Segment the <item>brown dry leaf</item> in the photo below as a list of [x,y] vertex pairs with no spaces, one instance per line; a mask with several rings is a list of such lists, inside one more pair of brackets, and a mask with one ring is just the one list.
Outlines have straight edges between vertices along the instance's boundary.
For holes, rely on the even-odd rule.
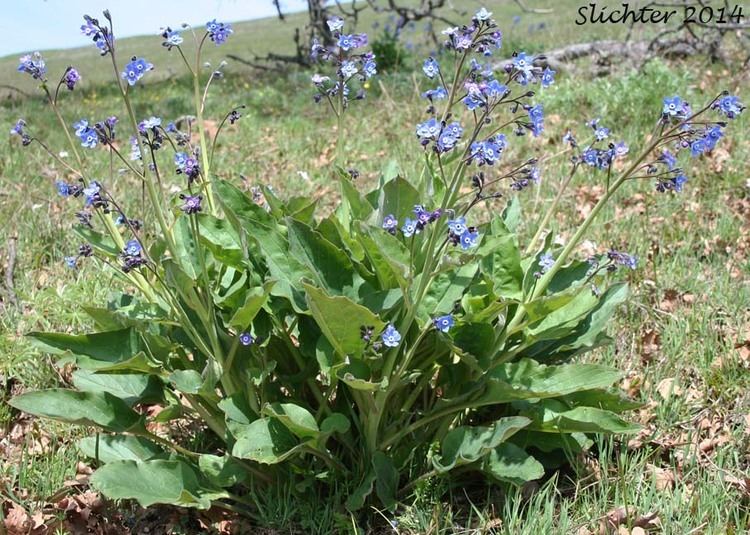
[[682,394],[682,390],[676,383],[676,378],[672,377],[673,378],[667,378],[660,381],[656,388],[657,391],[661,397],[665,400],[672,396],[679,396]]
[[656,489],[660,491],[673,489],[677,478],[672,470],[658,467],[652,464],[647,464],[647,472],[651,474],[655,483]]
[[646,329],[641,338],[641,354],[643,363],[648,363],[652,361],[657,353],[661,345],[661,340],[660,333],[653,329]]
[[665,312],[674,312],[677,307],[679,297],[679,293],[673,289],[668,289],[664,291],[664,296],[662,300],[659,304],[659,309]]
[[710,162],[712,170],[717,173],[721,173],[724,169],[724,164],[730,157],[729,152],[725,149],[720,147],[716,147],[711,151],[710,156]]
[[632,529],[629,535],[646,535],[646,532],[643,527],[637,526]]
[[7,535],[26,535],[32,525],[32,521],[25,509],[16,503],[12,503],[9,512],[5,515],[4,524]]
[[750,498],[750,477],[745,476],[739,478],[729,475],[724,476],[724,481],[730,485],[737,488],[749,498]]
[[745,363],[750,363],[750,340],[744,340],[743,342],[737,343],[734,347],[738,352],[741,361]]

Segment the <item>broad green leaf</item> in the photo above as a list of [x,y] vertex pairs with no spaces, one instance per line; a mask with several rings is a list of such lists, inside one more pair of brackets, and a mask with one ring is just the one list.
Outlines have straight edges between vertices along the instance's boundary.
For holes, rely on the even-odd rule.
[[257,287],[247,292],[246,298],[244,304],[235,312],[230,321],[230,326],[240,329],[245,329],[251,324],[255,317],[268,300],[271,291],[275,284],[275,281],[268,281],[261,287]]
[[118,435],[96,434],[98,435],[84,437],[77,442],[78,449],[85,455],[93,459],[97,459],[103,463],[107,463],[119,460],[148,460],[163,455],[164,451],[154,443],[144,438],[131,435]]
[[155,460],[143,461],[123,460],[109,463],[98,469],[90,478],[92,486],[110,499],[136,499],[144,508],[156,504],[165,504],[202,509],[210,508],[211,500],[227,496],[221,492],[207,488],[200,483],[198,475],[193,467],[181,460]]
[[130,358],[119,362],[111,363],[112,364],[91,359],[85,360],[77,359],[76,361],[80,368],[94,370],[98,373],[129,373],[152,374],[158,374],[163,373],[159,363],[154,362],[146,356],[142,351]]
[[34,415],[80,425],[90,425],[97,426],[112,432],[137,431],[144,430],[144,418],[133,410],[121,399],[111,394],[104,392],[81,392],[65,389],[49,389],[26,393],[15,397],[8,401],[10,405],[20,410]]
[[507,204],[502,213],[502,219],[505,226],[510,232],[514,233],[516,232],[521,221],[521,204],[517,195],[515,195],[510,197]]
[[227,220],[218,218],[209,214],[196,214],[200,235],[200,242],[210,250],[214,257],[226,265],[240,269],[243,267],[245,255],[240,238],[235,229],[231,226]]
[[349,495],[345,503],[345,507],[350,511],[356,511],[362,508],[368,496],[372,493],[373,485],[376,479],[376,475],[374,471],[368,472],[361,484]]
[[286,209],[287,215],[297,220],[309,225],[314,224],[314,212],[318,202],[318,198],[312,198],[309,196],[299,196],[290,198],[286,204]]
[[554,433],[571,433],[575,432],[588,433],[632,433],[640,430],[640,426],[628,422],[612,412],[596,408],[583,406],[568,410],[559,411],[552,408],[542,407],[543,413],[541,421],[536,418],[528,429]]
[[587,406],[610,411],[617,413],[625,411],[632,410],[642,407],[645,404],[629,400],[621,391],[598,389],[593,389],[572,393],[559,399],[571,407],[582,406]]
[[373,470],[376,476],[376,494],[387,510],[393,511],[397,505],[396,496],[398,491],[399,481],[399,474],[392,461],[387,455],[382,452],[378,451],[373,454],[372,461]]
[[219,456],[207,454],[202,454],[198,459],[198,464],[202,475],[209,480],[211,484],[221,488],[230,487],[242,482],[246,479],[247,473],[244,467],[238,462],[230,456]]
[[428,321],[432,318],[452,312],[455,302],[460,300],[462,296],[471,283],[477,271],[477,266],[473,262],[446,272],[439,273],[429,286],[425,294],[418,312],[420,318],[424,321]]
[[329,296],[324,291],[305,283],[304,286],[306,294],[308,307],[321,330],[336,351],[343,357],[349,356],[354,357],[361,356],[367,343],[361,338],[360,326],[372,326],[375,333],[380,333],[385,325],[376,315],[366,308],[343,296]]
[[198,394],[201,390],[204,380],[200,373],[195,370],[174,370],[169,376],[169,380],[174,386],[179,391],[186,394]]
[[350,363],[336,370],[336,377],[355,390],[372,391],[384,390],[388,384],[388,379],[386,378],[379,382],[373,381],[371,377],[372,373],[369,367],[363,361],[356,359],[352,359]]
[[579,391],[609,387],[623,375],[617,369],[595,364],[568,364],[556,366],[542,365],[531,359],[521,359],[520,361],[503,364],[489,371],[486,391],[478,402],[483,405],[505,403],[516,400],[559,397]]
[[142,350],[140,339],[135,329],[127,328],[118,330],[80,335],[74,335],[59,333],[49,333],[33,332],[28,335],[44,350],[56,354],[62,354],[68,351],[80,359],[76,360],[82,365],[91,360],[103,363],[114,363],[126,360]]
[[514,434],[531,423],[531,419],[520,416],[515,416],[500,419],[491,425],[473,427],[463,426],[457,427],[448,432],[442,442],[441,449],[441,455],[433,457],[433,463],[438,473],[445,473],[458,466],[472,463],[479,460],[508,439]]
[[73,384],[79,391],[96,392],[107,392],[121,399],[131,406],[137,403],[150,403],[159,401],[163,399],[163,393],[162,384],[156,376],[143,374],[111,373],[96,373],[85,370],[76,370],[72,375]]
[[362,197],[351,180],[340,176],[339,180],[341,188],[342,198],[342,205],[346,205],[351,217],[342,221],[344,225],[348,225],[350,221],[356,220],[365,221],[373,211],[373,207]]
[[242,424],[250,424],[254,419],[253,412],[244,396],[242,392],[238,392],[229,397],[222,399],[218,404],[219,408],[224,412],[226,418]]
[[304,265],[311,272],[316,283],[330,294],[341,294],[346,287],[351,287],[353,283],[352,277],[354,270],[350,259],[338,248],[309,226],[287,217],[288,235],[290,247],[289,253]]
[[480,359],[481,365],[484,369],[489,366],[491,354],[495,339],[495,333],[491,324],[485,323],[467,323],[459,326],[451,330],[454,344],[463,351],[468,353]]
[[340,413],[333,413],[326,417],[321,424],[321,433],[327,435],[335,433],[345,434],[350,428],[350,422],[347,417]]
[[261,418],[248,425],[238,424],[232,427],[236,441],[232,449],[232,456],[243,459],[247,459],[266,464],[277,464],[293,454],[298,443],[293,434],[278,420],[274,418]]
[[511,443],[506,443],[500,445],[489,453],[483,464],[483,471],[498,480],[511,483],[517,486],[521,486],[526,483],[541,478],[544,474],[544,468],[541,463],[521,448]]
[[191,223],[191,216],[185,215],[181,215],[176,218],[173,229],[175,248],[178,262],[183,272],[187,274],[192,280],[197,280],[202,270],[199,256],[201,252],[198,246]]
[[289,403],[272,403],[263,408],[263,414],[270,417],[275,418],[279,421],[293,433],[298,437],[302,439],[308,439],[317,437],[320,432],[314,416],[306,409],[297,405]]
[[308,278],[313,278],[313,274],[289,252],[289,243],[282,233],[276,220],[262,208],[254,203],[243,193],[237,188],[226,181],[216,181],[215,186],[228,218],[235,220],[236,224],[242,227],[246,233],[248,238],[258,244],[272,279],[278,280],[273,289],[272,295],[284,297],[290,301],[297,312],[305,312],[305,306],[304,297],[299,289],[301,279]]
[[[542,312],[542,317],[535,323],[525,330],[533,339],[556,338],[566,335],[598,304],[599,299],[588,287],[575,290],[572,298],[567,302],[557,302]],[[546,298],[548,302],[554,302],[561,295]]]
[[408,284],[410,256],[409,250],[395,237],[379,227],[369,227],[361,223],[357,235],[383,289],[399,287],[406,291]]
[[493,282],[495,295],[507,299],[520,299],[522,295],[523,271],[521,267],[520,253],[516,236],[498,219],[494,219],[491,224],[489,233],[484,236],[476,254],[481,258],[480,264],[482,272],[486,274]]
[[384,217],[392,214],[400,221],[411,215],[415,205],[420,204],[420,196],[417,190],[406,180],[399,176],[396,177],[386,182],[381,189],[378,205],[379,209],[378,213],[379,219],[378,223],[381,223]]

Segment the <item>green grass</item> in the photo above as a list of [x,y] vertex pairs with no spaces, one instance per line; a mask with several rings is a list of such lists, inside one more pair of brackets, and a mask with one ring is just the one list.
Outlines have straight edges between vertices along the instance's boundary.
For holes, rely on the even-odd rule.
[[[420,486],[395,516],[401,533],[574,533],[582,527],[596,533],[601,519],[616,507],[631,508],[630,523],[651,512],[659,516],[662,533],[742,533],[749,526],[748,496],[727,477],[742,479],[750,472],[749,364],[733,346],[749,338],[750,194],[747,183],[750,139],[747,113],[734,123],[719,146],[730,153],[717,172],[715,158],[688,162],[689,185],[682,195],[657,195],[647,183],[630,184],[604,212],[589,239],[601,248],[623,248],[640,256],[640,269],[628,274],[633,295],[610,328],[616,343],[585,358],[617,366],[625,372],[624,387],[647,407],[631,416],[647,426],[639,447],[628,447],[628,437],[599,441],[590,453],[537,487],[506,495],[497,488],[450,488],[445,480],[431,480]],[[119,283],[92,263],[75,273],[63,268],[62,257],[78,248],[70,229],[75,209],[54,194],[53,180],[66,174],[35,145],[24,149],[13,140],[0,142],[0,259],[4,257],[9,236],[17,236],[16,291],[22,306],[0,309],[0,373],[11,391],[57,385],[67,377],[22,336],[33,330],[83,331],[89,324],[79,305],[104,302]],[[218,118],[233,105],[246,103],[245,117],[221,139],[215,168],[221,179],[272,186],[283,195],[315,195],[326,210],[337,200],[330,166],[336,137],[333,119],[310,101],[309,73],[294,70],[285,76],[258,76],[231,64],[226,77],[214,86],[208,101],[208,114]],[[584,121],[597,116],[637,152],[657,115],[663,95],[678,93],[698,104],[724,89],[739,93],[745,103],[750,101],[747,74],[697,59],[684,63],[649,62],[641,71],[619,70],[614,77],[592,79],[584,74],[561,76],[555,86],[539,96],[549,117],[545,140],[522,144],[524,157],[559,150],[559,138],[568,126],[582,133]],[[365,103],[354,103],[346,122],[346,162],[360,170],[362,190],[374,182],[386,161],[394,158],[407,178],[422,170],[412,132],[425,107],[416,94],[427,86],[408,69],[378,77]],[[40,452],[29,439],[14,447],[0,471],[0,491],[32,510],[75,474],[77,455],[71,441],[81,432],[37,420],[28,432],[51,440]],[[192,112],[189,82],[179,72],[178,57],[163,50],[157,37],[123,39],[121,56],[146,55],[159,69],[134,94],[137,116],[175,117]],[[46,53],[51,71],[72,63],[80,68],[86,81],[80,91],[62,96],[65,121],[126,114],[111,85],[101,85],[112,66],[91,48]],[[507,45],[536,50],[608,35],[600,27],[575,27],[572,1],[564,1],[553,17],[523,15],[522,23],[512,28],[511,17],[518,12],[511,2],[488,2],[505,31]],[[260,496],[266,522],[283,533],[295,527],[305,533],[343,531],[349,519],[319,504],[322,497],[303,505],[287,496]],[[301,16],[294,15],[285,24],[267,20],[238,24],[226,48],[210,48],[210,59],[216,66],[223,54],[284,50]],[[64,139],[41,97],[6,99],[0,107],[0,124],[7,130],[19,116],[26,118],[31,132],[48,142],[55,152],[65,149]],[[573,182],[557,219],[557,232],[569,237],[603,177],[586,171]],[[520,194],[529,229],[553,196],[566,168],[560,159],[545,165],[543,186]],[[111,189],[140,218],[141,190],[127,173],[119,174]],[[15,73],[16,57],[0,59],[0,82],[33,92],[33,83]],[[109,162],[97,151],[84,153],[96,176],[109,176]],[[658,491],[654,467],[673,472],[673,486]],[[2,405],[0,427],[9,433],[18,416]],[[659,346],[648,355],[644,350],[647,332],[659,333]],[[670,378],[681,391],[665,397],[658,392]],[[713,448],[700,453],[695,445],[719,437]],[[547,30],[528,33],[528,25],[545,20]],[[373,19],[362,19],[361,30],[368,30]],[[688,299],[667,299],[674,293]],[[502,209],[503,199],[491,208]]]

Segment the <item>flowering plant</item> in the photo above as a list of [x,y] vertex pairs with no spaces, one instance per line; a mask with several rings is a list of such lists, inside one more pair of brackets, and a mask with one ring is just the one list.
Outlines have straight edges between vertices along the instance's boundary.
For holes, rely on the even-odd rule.
[[[517,485],[535,479],[589,445],[591,433],[624,433],[636,429],[618,414],[636,406],[611,388],[620,372],[602,365],[571,362],[572,358],[605,343],[607,322],[627,294],[627,285],[610,280],[618,267],[636,268],[637,259],[616,249],[590,259],[575,258],[576,247],[602,208],[628,180],[652,179],[658,192],[677,194],[687,181],[677,159],[683,151],[695,156],[711,150],[723,135],[727,122],[745,110],[735,97],[721,94],[696,112],[678,96],[665,99],[646,147],[613,174],[614,161],[629,155],[625,142],[606,143],[612,133],[594,119],[590,139],[582,144],[568,131],[562,153],[570,156],[570,170],[535,233],[522,248],[519,241],[520,204],[513,198],[502,213],[484,217],[478,209],[508,192],[521,192],[539,180],[546,159],[504,163],[516,140],[544,133],[544,111],[529,88],[554,84],[554,72],[523,52],[498,69],[486,62],[502,44],[502,34],[484,8],[466,26],[446,29],[446,54],[425,60],[427,118],[416,127],[415,149],[423,151],[424,173],[412,181],[387,168],[375,190],[361,195],[352,181],[353,172],[336,169],[342,200],[333,214],[316,220],[314,200],[282,200],[268,187],[250,195],[210,173],[217,139],[226,123],[240,119],[240,107],[227,112],[211,140],[203,125],[205,97],[217,72],[202,76],[200,55],[207,38],[219,46],[233,33],[230,25],[210,21],[198,43],[195,63],[184,57],[180,33],[167,28],[162,35],[166,50],[178,52],[194,80],[196,117],[180,127],[154,116],[138,122],[131,103],[132,91],[154,66],[143,58],[132,58],[121,72],[111,25],[86,16],[83,31],[111,61],[132,129],[130,156],[121,153],[115,141],[122,127],[115,116],[93,124],[84,118],[70,128],[57,107],[59,88],[73,89],[81,74],[68,67],[53,93],[48,89],[45,64],[40,55],[22,57],[19,70],[37,78],[70,141],[75,163],[63,161],[20,119],[11,131],[27,146],[36,142],[79,180],[57,183],[58,193],[83,204],[75,231],[86,242],[65,262],[74,269],[82,262],[97,261],[135,289],[102,307],[86,307],[98,330],[89,334],[31,333],[44,348],[76,364],[72,388],[37,391],[16,396],[10,404],[29,413],[97,428],[97,434],[80,440],[80,450],[100,463],[90,482],[108,497],[203,508],[213,504],[255,515],[254,491],[281,487],[295,493],[314,487],[345,489],[345,507],[354,512],[370,500],[392,510],[403,494],[430,477],[476,477]],[[376,74],[375,56],[358,50],[368,44],[365,34],[345,34],[341,18],[328,22],[336,43],[332,50],[314,42],[312,55],[334,63],[334,77],[314,75],[315,101],[327,102],[342,127],[351,87]],[[606,189],[601,199],[563,247],[553,246],[548,225],[571,178],[585,166],[606,173]],[[151,205],[140,220],[123,210],[106,185],[89,174],[79,148],[107,151],[144,184]],[[203,439],[189,440],[159,431],[186,421],[197,424]],[[169,199],[163,152],[167,152],[181,191]]]

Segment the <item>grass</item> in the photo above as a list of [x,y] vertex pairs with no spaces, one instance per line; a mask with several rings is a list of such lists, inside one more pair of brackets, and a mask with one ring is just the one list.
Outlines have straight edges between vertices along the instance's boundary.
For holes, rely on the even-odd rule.
[[[742,533],[750,524],[748,490],[737,483],[750,474],[750,360],[736,346],[750,339],[750,259],[750,190],[747,181],[750,138],[747,113],[733,123],[720,148],[712,157],[691,162],[689,185],[682,195],[657,195],[647,183],[630,184],[602,214],[589,240],[598,247],[624,248],[640,257],[640,269],[628,274],[634,295],[610,327],[616,343],[585,358],[617,366],[626,373],[621,386],[645,406],[631,415],[645,427],[636,439],[599,440],[591,452],[538,486],[506,494],[495,488],[451,489],[444,480],[430,480],[419,486],[394,518],[401,533],[594,533],[618,507],[628,508],[624,526],[647,525],[647,529],[669,533]],[[70,231],[73,209],[54,194],[52,183],[65,172],[35,146],[23,148],[14,140],[0,143],[0,220],[5,223],[0,242],[0,256],[6,252],[8,239],[17,236],[15,287],[21,307],[0,307],[0,370],[8,393],[60,384],[67,376],[27,342],[23,335],[34,330],[83,331],[89,324],[79,305],[104,302],[118,283],[92,264],[75,273],[63,268],[62,258],[79,245]],[[336,201],[330,168],[335,140],[334,120],[311,102],[308,73],[294,70],[282,77],[251,77],[248,71],[231,64],[226,78],[217,83],[208,101],[209,115],[220,116],[233,104],[246,104],[245,117],[221,140],[215,167],[220,177],[240,183],[271,185],[283,195],[315,195],[328,207]],[[555,151],[566,127],[582,131],[584,121],[597,116],[637,152],[653,122],[663,95],[679,93],[692,102],[707,101],[724,88],[739,94],[744,102],[750,101],[747,75],[697,58],[683,63],[650,62],[640,70],[620,69],[615,76],[593,79],[584,74],[561,76],[555,86],[539,96],[549,117],[545,140],[525,145],[529,154]],[[421,171],[411,130],[424,111],[415,84],[425,85],[413,72],[424,46],[405,70],[378,77],[365,103],[355,103],[347,121],[347,162],[361,172],[362,189],[374,182],[385,163],[394,158],[406,177]],[[6,461],[0,465],[0,490],[8,499],[34,511],[76,473],[78,457],[72,442],[81,432],[43,421],[23,421],[3,404],[0,415]],[[134,93],[138,118],[156,114],[169,119],[191,112],[189,81],[180,75],[176,56],[161,49],[158,37],[123,39],[123,57],[137,52],[157,64],[159,71]],[[511,3],[487,2],[506,31],[506,46],[535,50],[605,36],[601,27],[575,27],[573,1],[555,3],[557,17],[522,15],[522,23],[512,27],[510,20],[517,13]],[[89,48],[46,53],[52,72],[72,63],[81,69],[86,82],[79,91],[63,97],[66,120],[125,113],[111,86],[103,85],[109,64]],[[280,532],[328,533],[347,530],[351,520],[319,504],[322,497],[300,505],[289,496],[260,496],[265,522]],[[285,24],[267,20],[238,24],[226,48],[211,49],[210,59],[216,66],[222,54],[283,50],[300,16],[294,15]],[[8,128],[21,115],[34,133],[57,151],[64,149],[64,139],[40,97],[6,99],[0,107],[0,123]],[[565,238],[601,193],[602,175],[591,173],[577,176],[562,205],[555,232]],[[558,162],[545,166],[543,186],[520,194],[528,227],[554,195],[565,169]],[[140,213],[141,191],[124,172],[112,187],[136,213]],[[10,84],[30,93],[34,85],[14,72],[16,58],[1,58],[0,85]],[[89,165],[101,176],[108,176],[109,163],[88,152]],[[9,439],[19,424],[27,434],[20,439]],[[363,19],[360,28],[368,30],[373,20]],[[544,20],[547,29],[528,31]]]

